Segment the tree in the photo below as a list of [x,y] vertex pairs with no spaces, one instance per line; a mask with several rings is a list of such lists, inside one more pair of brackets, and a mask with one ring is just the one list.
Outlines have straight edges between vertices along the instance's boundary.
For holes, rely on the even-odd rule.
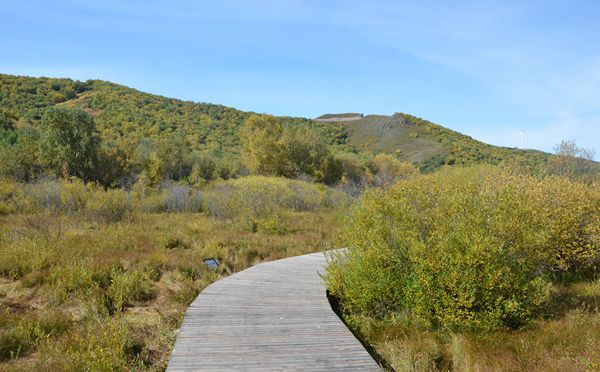
[[574,178],[580,177],[593,172],[599,168],[597,166],[593,161],[595,153],[593,149],[589,149],[578,147],[575,141],[564,141],[564,140],[555,146],[555,156],[550,159],[548,163],[549,172],[552,174],[565,177]]
[[47,109],[42,117],[39,143],[41,160],[47,168],[59,176],[66,178],[70,176],[76,176],[85,180],[89,180],[95,178],[95,168],[100,140],[92,116],[81,109],[70,109],[58,106],[54,106]]
[[268,115],[253,115],[245,121],[240,136],[243,142],[243,152],[248,169],[252,172],[264,175],[283,175],[285,173],[285,160],[283,157],[280,141],[283,134],[283,128],[281,124],[275,117]]
[[285,126],[272,116],[261,116],[255,115],[246,120],[241,135],[245,158],[250,171],[264,175],[274,175],[288,177],[294,177],[304,174],[315,178],[321,181],[329,178],[326,173],[329,168],[328,160],[330,153],[327,144],[321,140],[315,129],[305,124],[296,124]]
[[158,153],[152,152],[149,156],[145,164],[144,170],[152,185],[157,185],[161,183],[165,178],[165,166],[163,160],[156,154]]
[[10,130],[14,130],[14,125],[16,121],[16,117],[8,112],[4,111],[5,110],[0,110],[0,129],[6,130],[6,131]]
[[326,162],[329,155],[329,149],[325,143],[320,139],[315,130],[305,125],[284,128],[280,141],[281,151],[281,155],[284,159],[285,163],[282,176],[293,177],[304,174],[315,178],[320,181],[327,178],[326,172],[328,169]]
[[24,181],[32,181],[41,171],[39,158],[40,154],[38,143],[38,133],[30,128],[29,129],[21,130],[15,140],[14,144],[4,144],[0,143],[0,175],[13,177],[15,180]]

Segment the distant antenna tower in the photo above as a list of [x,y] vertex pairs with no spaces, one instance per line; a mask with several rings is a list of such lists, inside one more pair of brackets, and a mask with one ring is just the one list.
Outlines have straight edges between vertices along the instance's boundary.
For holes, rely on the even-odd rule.
[[518,131],[520,132],[520,149],[524,149],[524,131],[522,130]]

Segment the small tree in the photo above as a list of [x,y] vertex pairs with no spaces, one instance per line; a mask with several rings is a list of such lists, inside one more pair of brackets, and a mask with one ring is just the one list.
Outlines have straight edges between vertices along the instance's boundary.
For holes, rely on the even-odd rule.
[[39,142],[41,159],[46,168],[63,177],[76,176],[85,180],[93,179],[95,175],[95,168],[100,140],[92,116],[82,110],[54,106],[47,109],[41,121],[40,141]]
[[574,178],[588,174],[594,171],[595,166],[593,161],[595,154],[594,150],[578,147],[575,141],[564,141],[564,140],[555,146],[555,155],[550,159],[548,164],[549,172],[552,174],[565,177]]
[[282,176],[293,177],[304,174],[311,176],[320,181],[327,179],[327,166],[326,162],[329,155],[329,150],[327,146],[319,137],[315,130],[307,126],[297,126],[284,129],[280,142],[281,150],[281,155],[284,159],[285,163]]
[[240,136],[243,142],[245,160],[250,171],[263,175],[273,175],[289,177],[294,177],[305,174],[315,178],[320,181],[329,179],[327,174],[328,168],[329,148],[319,137],[317,132],[311,127],[304,125],[283,126],[274,116],[262,116],[254,115],[246,121]]
[[16,117],[13,115],[3,110],[0,110],[0,129],[9,130],[14,130],[14,125],[16,121]]
[[149,155],[149,156],[145,164],[144,169],[148,178],[150,179],[152,185],[157,185],[161,183],[165,178],[165,170],[164,161],[154,152]]
[[244,126],[241,132],[240,136],[243,142],[243,151],[246,163],[249,170],[255,173],[266,175],[283,175],[285,172],[285,160],[282,155],[282,149],[280,144],[280,140],[283,134],[283,128],[281,124],[275,117],[266,115],[253,115],[245,121]]

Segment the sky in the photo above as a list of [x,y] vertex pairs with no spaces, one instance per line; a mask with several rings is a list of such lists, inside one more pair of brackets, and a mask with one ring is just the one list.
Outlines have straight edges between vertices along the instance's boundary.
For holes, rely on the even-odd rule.
[[9,74],[107,80],[152,93],[181,99],[221,104],[249,111],[279,115],[313,117],[332,112],[358,112],[368,114],[410,113],[489,143],[512,147],[520,147],[520,130],[524,133],[524,147],[550,151],[560,140],[574,140],[582,148],[600,149],[600,1],[500,1],[282,0],[226,0],[212,1],[158,0],[100,1],[72,0],[18,1],[0,0],[0,72]]

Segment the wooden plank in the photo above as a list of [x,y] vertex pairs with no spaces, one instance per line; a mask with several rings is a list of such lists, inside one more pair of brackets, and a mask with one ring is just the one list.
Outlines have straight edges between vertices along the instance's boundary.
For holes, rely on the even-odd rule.
[[326,288],[320,275],[325,272],[326,259],[323,253],[315,253],[257,265],[216,282],[205,289],[189,307],[178,335],[167,371],[381,371],[380,367],[332,310],[326,295]]

